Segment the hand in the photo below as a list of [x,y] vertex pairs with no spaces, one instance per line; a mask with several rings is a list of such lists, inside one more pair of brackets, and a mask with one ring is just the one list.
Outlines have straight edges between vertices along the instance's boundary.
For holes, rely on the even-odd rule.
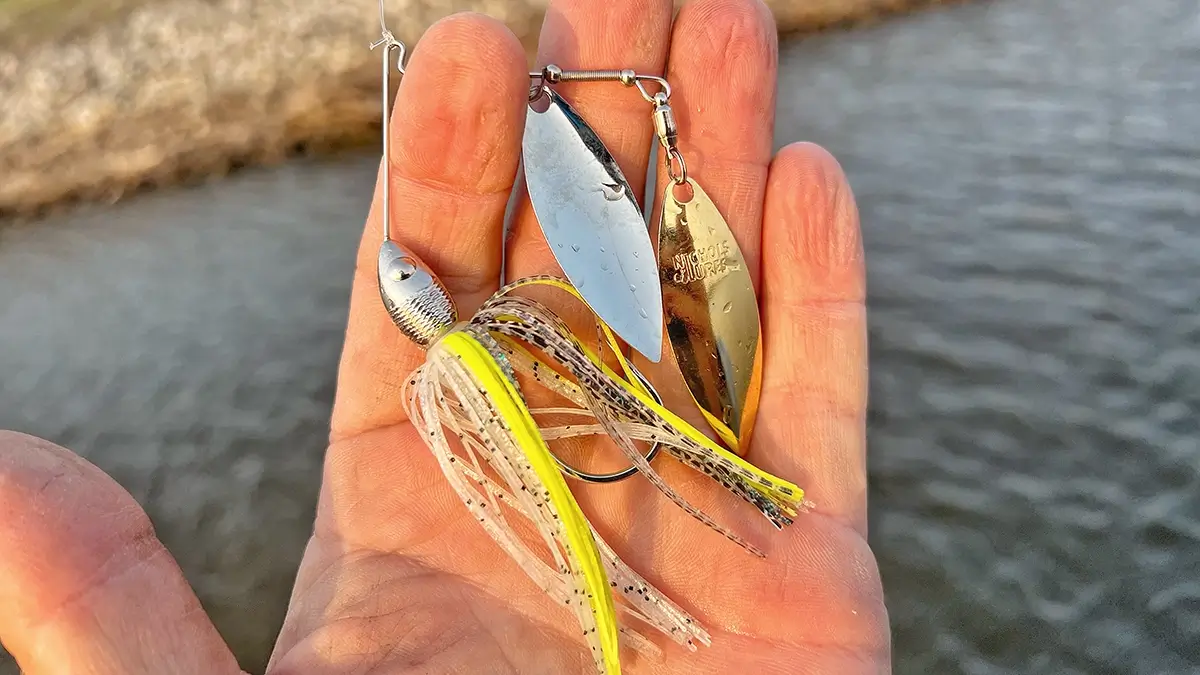
[[[865,407],[867,382],[863,260],[855,204],[837,162],[814,145],[788,145],[772,158],[777,48],[771,14],[756,0],[700,0],[685,7],[671,31],[672,0],[610,0],[602,2],[551,2],[538,60],[570,67],[627,67],[669,75],[689,169],[727,216],[759,285],[765,345],[764,393],[749,460],[802,486],[819,508],[780,533],[769,529],[757,514],[669,458],[655,464],[667,480],[766,551],[766,560],[754,558],[685,515],[639,477],[609,486],[578,486],[581,505],[625,560],[703,622],[713,635],[713,645],[690,654],[668,643],[663,661],[623,653],[629,673],[890,673],[889,634],[877,567],[866,541]],[[317,518],[268,672],[272,675],[367,673],[587,673],[592,667],[568,611],[549,602],[468,515],[404,416],[399,387],[424,356],[391,325],[377,295],[374,261],[381,235],[378,191],[361,246]],[[141,510],[127,493],[91,464],[49,443],[11,433],[0,435],[0,637],[29,674],[236,673],[239,668]],[[517,170],[528,80],[524,51],[503,25],[481,16],[459,15],[435,24],[414,51],[392,121],[394,217],[397,237],[427,261],[453,291],[463,312],[472,311],[498,287],[505,204]],[[652,135],[647,105],[638,95],[616,84],[561,86],[561,90],[603,137],[640,195]],[[527,201],[522,203],[510,241],[510,278],[555,270]]]

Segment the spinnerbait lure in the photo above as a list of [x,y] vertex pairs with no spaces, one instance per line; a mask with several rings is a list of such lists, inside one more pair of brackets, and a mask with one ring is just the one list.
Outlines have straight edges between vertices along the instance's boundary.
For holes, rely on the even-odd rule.
[[[640,472],[684,511],[758,556],[760,551],[683,499],[655,471],[649,462],[660,449],[709,477],[757,509],[777,527],[784,527],[806,505],[800,488],[758,469],[664,407],[651,387],[622,354],[617,337],[602,316],[595,317],[604,341],[620,364],[614,370],[572,333],[565,323],[544,304],[516,292],[534,286],[555,288],[588,305],[574,284],[552,277],[530,277],[501,288],[470,320],[460,321],[449,293],[428,267],[390,238],[390,147],[384,126],[383,240],[378,257],[378,280],[383,304],[396,327],[427,352],[425,362],[412,373],[404,393],[410,420],[437,461],[447,481],[486,532],[548,596],[570,609],[576,616],[598,673],[620,673],[620,641],[639,651],[658,652],[654,642],[617,619],[618,613],[641,622],[687,648],[710,644],[710,636],[696,620],[627,566],[593,528],[565,481],[564,474],[593,481],[617,480]],[[627,471],[599,477],[572,469],[552,454],[547,442],[566,438],[604,435],[611,439],[633,465]],[[390,119],[388,98],[392,51],[399,51],[399,72],[403,73],[404,46],[383,26],[383,38],[371,46],[383,48],[383,119]],[[530,409],[521,390],[518,375],[530,386],[538,386],[565,399],[564,406]],[[600,191],[606,201],[624,200],[623,184],[603,184]],[[565,425],[537,421],[539,417],[578,417],[581,423]],[[651,451],[643,456],[636,442],[650,443]],[[667,160],[682,164],[682,157],[673,149]]]

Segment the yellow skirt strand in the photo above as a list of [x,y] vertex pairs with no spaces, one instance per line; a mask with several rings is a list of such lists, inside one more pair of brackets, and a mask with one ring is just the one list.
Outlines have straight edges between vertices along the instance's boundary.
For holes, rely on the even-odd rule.
[[[567,282],[549,277],[534,277],[501,289],[475,316],[429,345],[426,362],[412,374],[405,396],[409,415],[451,485],[481,526],[549,597],[573,610],[599,673],[614,675],[620,672],[619,644],[654,654],[657,646],[626,620],[633,619],[691,650],[711,640],[696,620],[627,566],[597,534],[576,501],[547,443],[570,437],[607,435],[651,483],[685,511],[758,556],[761,552],[690,504],[668,486],[636,447],[635,442],[659,443],[672,457],[710,477],[755,508],[780,528],[805,505],[801,488],[760,470],[660,405],[633,374],[609,329],[599,324],[622,372],[609,368],[546,307],[513,291],[532,285],[550,286],[579,297]],[[564,405],[530,410],[516,376],[524,376],[525,383],[558,394]],[[580,417],[580,424],[539,424],[538,418]],[[514,525],[523,519],[536,535],[522,537]]]

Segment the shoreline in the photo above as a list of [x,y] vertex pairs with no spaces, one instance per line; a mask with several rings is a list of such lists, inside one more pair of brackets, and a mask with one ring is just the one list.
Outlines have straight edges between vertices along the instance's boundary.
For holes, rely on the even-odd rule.
[[[126,0],[101,6],[99,21],[77,2],[57,24],[52,18],[60,0],[18,0],[0,8],[0,37],[16,35],[0,53],[0,187],[0,218],[33,218],[81,202],[112,202],[146,189],[215,178],[246,165],[270,165],[300,154],[323,154],[375,143],[380,127],[378,55],[365,47],[378,34],[377,14],[361,7],[296,0],[249,2],[242,0]],[[399,38],[412,46],[429,24],[455,11],[478,10],[505,22],[532,54],[547,0],[387,0],[391,27]],[[790,35],[851,26],[951,0],[826,0],[818,2],[770,1],[781,34]],[[288,35],[288,40],[272,40],[263,35]]]

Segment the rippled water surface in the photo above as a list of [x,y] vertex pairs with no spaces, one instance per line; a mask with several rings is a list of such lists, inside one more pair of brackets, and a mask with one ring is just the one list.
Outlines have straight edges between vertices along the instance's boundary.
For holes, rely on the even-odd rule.
[[[1200,22],[1195,0],[995,0],[901,19],[872,29],[794,41],[784,47],[778,141],[817,140],[840,156],[860,201],[870,266],[872,542],[881,561],[893,624],[897,673],[1155,674],[1200,672]],[[75,449],[113,474],[143,502],[247,668],[261,669],[282,614],[313,509],[356,240],[378,164],[372,155],[248,172],[209,187],[156,193],[121,205],[0,231],[0,425],[43,435]]]

